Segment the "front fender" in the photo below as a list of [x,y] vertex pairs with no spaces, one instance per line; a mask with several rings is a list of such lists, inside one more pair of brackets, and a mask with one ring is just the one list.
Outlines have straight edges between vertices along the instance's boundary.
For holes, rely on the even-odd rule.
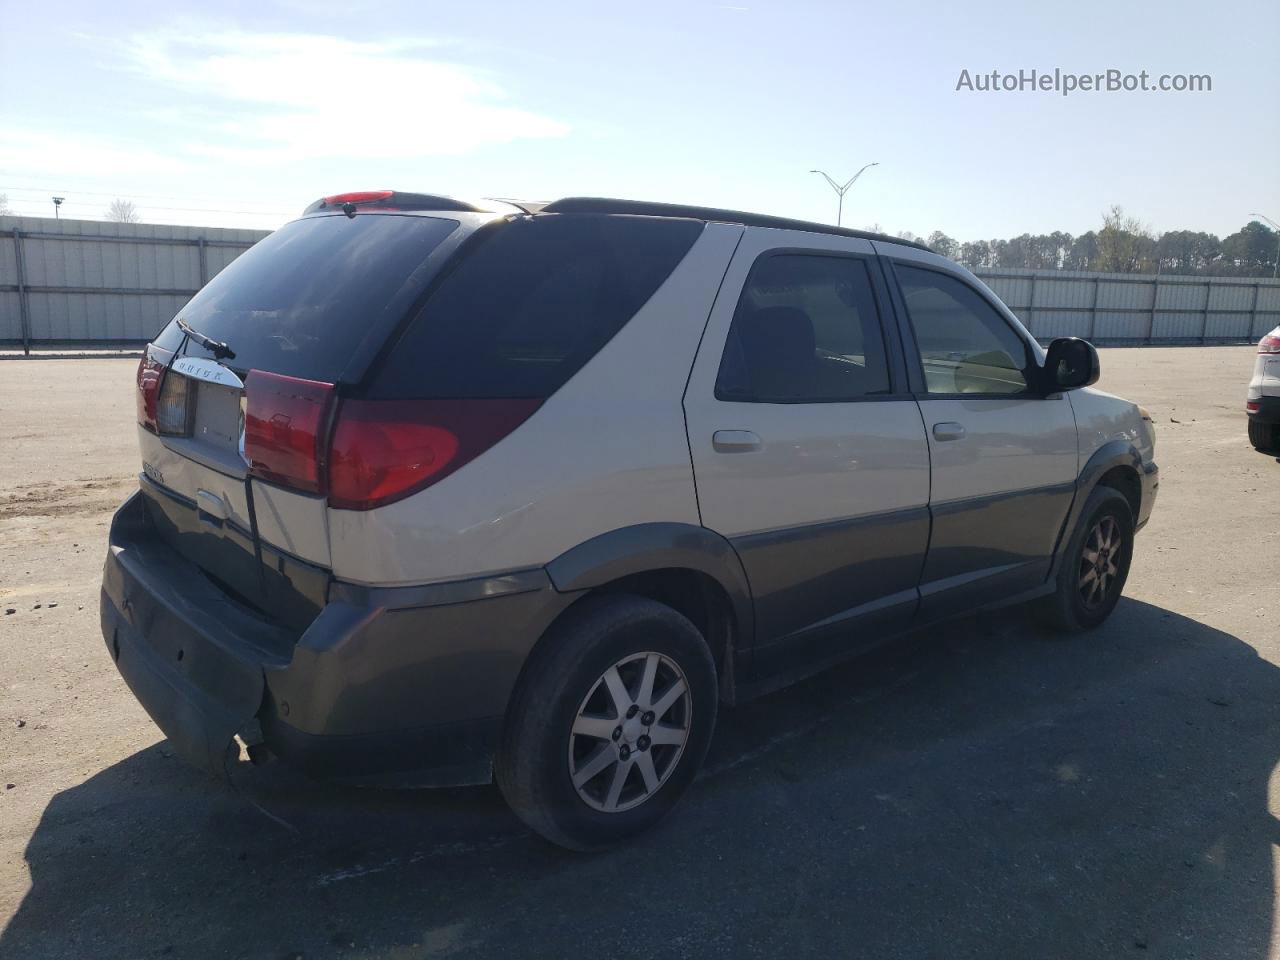
[[1089,495],[1097,485],[1100,478],[1115,467],[1121,467],[1131,470],[1140,488],[1145,490],[1143,483],[1144,472],[1141,454],[1134,444],[1126,439],[1115,439],[1100,446],[1091,456],[1079,473],[1072,503],[1062,527],[1055,550],[1050,579],[1056,578],[1062,559],[1063,549],[1072,532],[1078,524]]

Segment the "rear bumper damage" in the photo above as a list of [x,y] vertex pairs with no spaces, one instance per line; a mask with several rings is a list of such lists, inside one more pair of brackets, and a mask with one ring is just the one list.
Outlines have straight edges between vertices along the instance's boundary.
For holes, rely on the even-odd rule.
[[196,767],[218,774],[226,768],[235,734],[259,727],[271,752],[317,776],[378,785],[438,786],[488,782],[507,700],[532,645],[572,597],[556,592],[542,569],[479,579],[417,587],[371,588],[331,581],[321,613],[302,631],[273,620],[229,595],[161,536],[140,490],[118,510],[112,524],[101,594],[101,622],[105,643],[126,683],[180,756]]

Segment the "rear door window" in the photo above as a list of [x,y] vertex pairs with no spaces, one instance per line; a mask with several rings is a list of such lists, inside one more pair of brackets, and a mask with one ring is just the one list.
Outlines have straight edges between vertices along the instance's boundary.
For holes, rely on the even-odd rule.
[[889,392],[890,380],[876,301],[865,261],[860,258],[803,254],[777,254],[762,256],[753,266],[736,309],[716,383],[716,399],[743,402],[806,403],[849,401]]
[[569,214],[522,218],[485,227],[471,242],[476,244],[445,275],[389,355],[370,390],[375,398],[544,398],[551,395],[608,342],[649,299],[685,256],[705,226],[701,221],[641,217]]
[[[306,218],[286,224],[244,253],[208,283],[177,315],[195,330],[215,340],[226,342],[236,355],[228,364],[237,369],[261,369],[289,376],[336,382],[358,345],[371,330],[385,330],[401,320],[424,289],[429,276],[428,257],[459,225],[457,221],[430,217],[364,213],[351,218],[339,215]],[[184,341],[175,318],[154,342],[167,350],[177,350]],[[190,340],[182,352],[197,356],[212,355]]]

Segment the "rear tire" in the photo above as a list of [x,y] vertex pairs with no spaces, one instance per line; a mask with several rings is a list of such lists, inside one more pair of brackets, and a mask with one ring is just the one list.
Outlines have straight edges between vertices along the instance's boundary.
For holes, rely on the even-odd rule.
[[1250,418],[1248,422],[1248,433],[1249,441],[1257,451],[1265,453],[1272,453],[1280,455],[1280,424],[1268,424]]
[[1056,632],[1071,633],[1094,628],[1102,624],[1112,612],[1120,597],[1129,572],[1134,541],[1134,519],[1132,509],[1126,497],[1113,487],[1099,486],[1090,493],[1078,524],[1067,544],[1059,569],[1054,593],[1042,601],[1038,610],[1042,623]]
[[712,737],[718,702],[715,666],[706,642],[691,622],[675,610],[647,598],[620,594],[589,597],[576,604],[555,624],[534,653],[512,699],[495,764],[497,785],[514,812],[532,829],[553,843],[579,852],[604,848],[648,829],[670,811],[699,770]]

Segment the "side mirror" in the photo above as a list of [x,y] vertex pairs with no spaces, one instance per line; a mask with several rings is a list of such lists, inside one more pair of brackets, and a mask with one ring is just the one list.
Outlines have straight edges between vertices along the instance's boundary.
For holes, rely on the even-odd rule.
[[1048,393],[1079,388],[1091,385],[1100,378],[1100,366],[1097,351],[1091,343],[1079,338],[1056,338],[1050,343],[1042,370],[1042,389]]

